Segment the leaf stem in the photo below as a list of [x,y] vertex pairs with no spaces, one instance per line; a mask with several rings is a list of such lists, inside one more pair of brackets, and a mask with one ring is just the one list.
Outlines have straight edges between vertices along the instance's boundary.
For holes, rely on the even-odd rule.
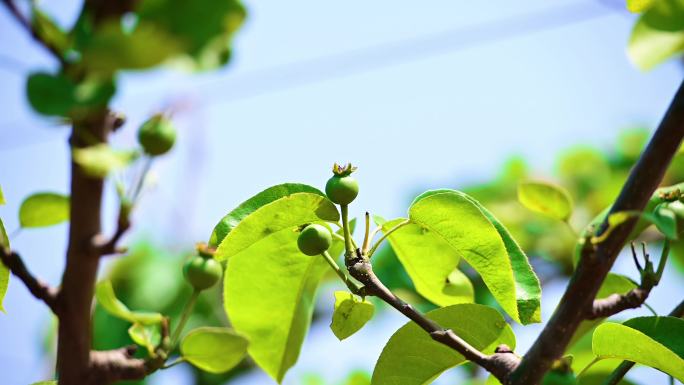
[[370,224],[370,216],[369,212],[365,212],[365,231],[364,238],[362,246],[362,251],[364,252],[368,250],[369,246],[370,238],[369,240]]
[[577,376],[578,377],[582,376],[584,373],[596,363],[601,359],[598,357],[596,357],[586,366],[583,368]]
[[134,205],[136,204],[141,192],[146,178],[151,168],[154,158],[148,155],[144,160],[143,169],[137,181],[135,188],[132,192],[131,199],[131,204]]
[[353,294],[360,295],[361,290],[361,286],[350,279],[339,266],[329,253],[327,250],[321,254],[330,266],[345,284]]
[[343,231],[345,243],[345,258],[350,258],[353,254],[353,248],[348,220],[348,205],[340,205],[341,211]]
[[184,327],[187,322],[201,291],[196,289],[194,289],[184,308],[182,313],[181,318],[173,333],[171,341],[171,346],[175,347],[177,342]]
[[384,233],[382,237],[375,243],[367,254],[367,257],[370,258],[385,239],[394,232],[404,226],[410,223],[410,219],[405,219],[405,220],[399,223]]
[[161,367],[160,369],[162,370],[171,368],[172,367],[177,365],[186,361],[185,358],[181,357],[179,357],[170,363]]

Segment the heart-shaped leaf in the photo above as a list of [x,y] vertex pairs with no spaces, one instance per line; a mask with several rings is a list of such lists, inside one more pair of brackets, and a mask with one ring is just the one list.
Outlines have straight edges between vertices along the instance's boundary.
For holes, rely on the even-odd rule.
[[361,299],[351,293],[343,291],[335,291],[335,299],[334,310],[330,327],[334,334],[339,340],[343,340],[352,335],[362,328],[372,317],[374,312],[374,305],[365,299]]

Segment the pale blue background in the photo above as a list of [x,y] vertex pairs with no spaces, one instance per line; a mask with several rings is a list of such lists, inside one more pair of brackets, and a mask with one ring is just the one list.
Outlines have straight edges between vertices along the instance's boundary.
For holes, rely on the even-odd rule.
[[[611,145],[619,130],[636,125],[655,126],[682,77],[682,67],[675,61],[644,74],[628,63],[624,49],[634,17],[622,10],[621,1],[432,1],[423,3],[385,0],[332,2],[294,0],[286,1],[247,1],[250,18],[236,40],[233,64],[218,72],[195,76],[171,70],[122,75],[114,107],[128,115],[130,124],[114,139],[118,146],[134,145],[134,126],[158,109],[174,105],[180,133],[179,146],[154,167],[159,183],[143,199],[132,236],[147,234],[175,249],[183,249],[208,236],[214,223],[231,208],[260,189],[288,180],[322,186],[334,161],[355,161],[362,191],[353,208],[356,215],[368,209],[387,217],[402,215],[409,198],[420,188],[453,187],[493,177],[503,159],[514,153],[524,155],[540,173],[551,171],[556,152],[573,144]],[[0,212],[10,232],[17,227],[16,213],[22,197],[39,190],[67,191],[67,128],[33,114],[24,100],[24,78],[29,71],[54,68],[55,64],[2,9],[0,18],[0,178],[8,203]],[[39,346],[49,320],[44,308],[13,280],[5,304],[8,314],[0,316],[0,384],[22,385],[48,377],[50,366],[39,358]],[[304,373],[319,372],[332,383],[353,367],[371,370],[384,342],[404,319],[388,312],[345,343],[338,343],[323,323],[314,326],[296,367],[286,376],[286,384],[299,384]],[[13,242],[33,271],[53,284],[58,284],[63,262],[65,225],[24,232]],[[668,275],[649,302],[664,314],[684,292],[681,277]],[[68,26],[80,4],[69,1],[47,1],[42,5]],[[187,373],[182,365],[155,377],[157,384],[182,383]],[[545,290],[544,319],[549,316],[564,284],[557,283]],[[529,346],[539,326],[517,330],[520,353]],[[634,370],[647,384],[666,384],[665,377],[651,369]],[[238,384],[270,384],[266,376],[259,373],[243,378]],[[112,191],[108,191],[108,229],[114,222]],[[634,276],[631,264],[620,264],[619,269]],[[442,383],[454,383],[454,375],[445,375]]]

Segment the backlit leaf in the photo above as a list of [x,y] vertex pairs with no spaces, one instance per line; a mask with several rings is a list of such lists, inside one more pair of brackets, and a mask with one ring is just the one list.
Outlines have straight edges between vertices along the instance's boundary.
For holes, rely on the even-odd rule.
[[562,221],[568,220],[572,213],[573,208],[573,204],[569,194],[566,190],[558,186],[549,183],[536,181],[528,181],[518,184],[518,199],[521,204],[531,210]]
[[338,222],[339,214],[334,204],[324,196],[314,193],[302,192],[285,196],[260,207],[255,211],[245,217],[226,235],[217,248],[215,257],[219,260],[224,260],[248,248],[260,240],[270,235],[283,230],[294,233],[300,226],[319,221]]
[[[269,375],[280,383],[286,373],[296,362],[303,342],[311,322],[316,290],[324,274],[330,268],[321,256],[306,256],[299,251],[297,244],[298,233],[292,227],[286,227],[261,238],[229,258],[224,277],[224,304],[228,317],[236,331],[246,336],[250,342],[248,352],[255,362]],[[239,231],[243,223],[264,210],[271,214],[269,207],[288,197],[264,206],[245,219],[224,239],[222,245],[235,233]],[[340,256],[344,247],[343,242],[335,238],[329,252],[334,257]],[[314,194],[301,193],[290,196],[306,195],[305,199],[320,202],[321,197]],[[262,219],[268,224],[268,214]],[[284,205],[296,210],[291,204]],[[295,211],[282,211],[291,214]]]
[[125,168],[139,156],[139,153],[134,150],[116,150],[103,143],[98,145],[82,148],[76,148],[72,150],[73,155],[73,159],[84,171],[88,176],[99,178],[104,178],[111,172]]
[[[473,302],[473,286],[469,279],[457,269],[460,255],[453,247],[442,238],[414,223],[410,223],[391,233],[388,239],[392,248],[416,287],[416,291],[430,301],[440,306],[447,306],[452,304]],[[401,218],[384,222],[381,227],[386,232],[405,219]]]
[[[396,331],[385,346],[373,372],[372,385],[419,385],[428,384],[443,372],[466,361],[464,357],[449,347],[433,340],[428,333],[411,321]],[[457,304],[428,312],[426,316],[447,329],[451,329],[454,333],[485,354],[491,354],[499,344],[505,344],[512,348],[515,348],[515,337],[510,327],[495,309],[477,304]]]
[[342,340],[352,335],[362,328],[372,317],[374,312],[374,305],[365,299],[361,299],[351,293],[344,291],[335,291],[335,299],[334,310],[330,327],[333,332],[338,339]]
[[633,28],[628,47],[629,57],[636,66],[643,70],[648,70],[676,55],[680,55],[684,50],[684,0],[660,0],[654,2],[650,8],[643,13]]
[[463,193],[453,190],[434,190],[425,193],[415,199],[409,210],[409,220],[442,239],[447,243],[478,272],[496,300],[513,319],[523,324],[540,321],[540,304],[541,290],[539,282],[530,265],[525,254],[505,228],[492,214],[475,200]]
[[95,295],[98,302],[107,312],[114,316],[128,321],[132,323],[139,323],[144,325],[159,324],[162,320],[162,315],[158,313],[137,311],[132,311],[116,297],[111,281],[107,280],[99,282],[96,286]]
[[156,346],[160,344],[161,340],[161,332],[159,324],[151,324],[147,325],[138,323],[134,323],[128,330],[128,334],[135,343],[147,349],[149,355],[153,355]]
[[281,198],[297,193],[310,193],[325,196],[321,191],[309,185],[294,183],[285,183],[268,188],[257,194],[244,202],[223,217],[215,227],[210,238],[210,245],[214,246],[218,246],[228,233],[234,229],[239,223],[243,219],[258,209]]
[[204,371],[212,373],[223,373],[235,367],[245,357],[247,352],[248,342],[245,338],[229,328],[219,327],[202,327],[193,330],[188,333],[180,344],[181,356],[193,365]]
[[25,228],[36,227],[42,227],[54,225],[69,220],[69,212],[70,206],[69,197],[60,194],[52,193],[37,193],[28,197],[22,202],[19,212],[19,221],[21,226]]
[[597,327],[593,334],[592,347],[594,354],[599,358],[616,358],[631,361],[658,369],[672,376],[680,381],[684,381],[684,320],[673,317],[639,317],[627,321],[622,324],[612,323],[605,323]]

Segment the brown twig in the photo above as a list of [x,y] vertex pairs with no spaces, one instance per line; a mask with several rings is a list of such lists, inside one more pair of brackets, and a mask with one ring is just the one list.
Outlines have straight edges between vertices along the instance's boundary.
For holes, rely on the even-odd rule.
[[351,276],[363,284],[362,292],[366,295],[376,296],[406,316],[429,334],[432,339],[450,347],[461,354],[468,360],[484,368],[498,378],[502,383],[518,364],[519,358],[505,345],[499,346],[493,355],[486,355],[455,334],[452,330],[444,328],[418,311],[414,307],[400,299],[385,286],[374,273],[370,261],[362,256],[361,250],[357,248],[355,258],[346,259],[347,268]]
[[0,258],[2,261],[12,273],[15,276],[21,280],[35,298],[41,300],[51,309],[53,313],[57,315],[59,314],[58,297],[58,291],[35,277],[28,270],[19,254],[2,248],[0,251]]
[[[635,225],[638,218],[631,218],[618,226],[589,252],[583,254],[556,311],[510,378],[509,385],[537,385],[554,361],[561,357],[580,323],[585,319],[586,309],[591,308],[594,299],[601,285]],[[624,211],[642,211],[661,181],[684,136],[684,82],[679,88],[666,114],[644,152],[635,166],[609,214]],[[599,230],[600,234],[608,227],[605,221]]]
[[62,52],[50,42],[43,39],[27,17],[23,15],[13,0],[2,0],[10,12],[19,23],[29,32],[33,39],[46,49],[59,61],[62,66],[66,66],[67,63]]

